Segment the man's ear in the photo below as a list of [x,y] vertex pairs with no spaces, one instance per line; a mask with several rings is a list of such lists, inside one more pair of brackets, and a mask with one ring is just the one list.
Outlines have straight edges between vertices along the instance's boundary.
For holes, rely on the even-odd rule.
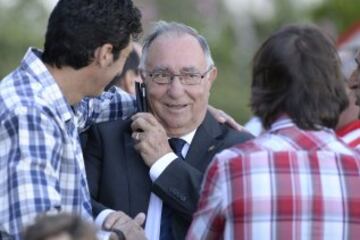
[[211,85],[217,77],[218,71],[216,67],[214,66],[212,70],[211,70],[209,74],[209,78],[208,78]]
[[123,85],[123,89],[127,92],[133,95],[135,95],[135,80],[136,76],[134,71],[132,70],[128,70],[125,74],[123,79],[122,80]]
[[94,56],[96,64],[101,67],[101,68],[110,66],[113,62],[113,52],[112,54],[113,47],[111,44],[107,43],[99,47],[95,50],[95,56]]

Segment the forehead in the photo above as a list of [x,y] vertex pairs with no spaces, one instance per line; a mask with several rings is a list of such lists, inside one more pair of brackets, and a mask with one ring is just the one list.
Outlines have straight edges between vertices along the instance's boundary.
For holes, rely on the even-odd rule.
[[164,34],[155,39],[153,43],[149,46],[146,62],[147,67],[151,68],[160,67],[166,67],[172,69],[180,69],[188,67],[202,68],[206,66],[206,61],[204,52],[196,38],[188,34],[181,35],[171,34]]

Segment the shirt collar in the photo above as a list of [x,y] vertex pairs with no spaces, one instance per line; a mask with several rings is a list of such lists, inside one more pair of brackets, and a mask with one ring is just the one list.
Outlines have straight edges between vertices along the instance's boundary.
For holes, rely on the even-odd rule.
[[[298,127],[288,115],[284,114],[279,117],[278,117],[276,121],[272,123],[270,129],[267,131],[271,133],[276,132],[282,129],[294,127],[298,128]],[[318,129],[324,131],[331,132],[335,132],[331,129],[323,126],[318,126]]]
[[53,77],[50,73],[41,59],[42,51],[38,49],[34,48],[29,48],[25,55],[23,60],[21,64],[21,67],[31,74],[34,79],[40,84],[42,88],[41,93],[43,99],[57,111],[63,120],[65,122],[71,119],[73,115],[73,112],[69,104],[62,93],[58,85]]
[[296,126],[295,125],[293,121],[287,116],[285,115],[281,115],[276,121],[272,123],[270,128],[269,131],[269,132],[273,132],[277,131],[281,129],[292,127]]
[[336,129],[336,134],[341,137],[349,133],[350,132],[360,128],[360,120],[357,120],[353,121],[347,124],[341,128],[337,130]]
[[179,138],[183,140],[189,145],[191,145],[193,139],[197,129],[195,129],[189,133],[186,134],[180,137]]
[[197,129],[194,129],[193,131],[185,135],[184,135],[181,137],[180,138],[184,140],[184,142],[185,140],[187,144],[191,145],[191,143],[194,137],[195,133]]

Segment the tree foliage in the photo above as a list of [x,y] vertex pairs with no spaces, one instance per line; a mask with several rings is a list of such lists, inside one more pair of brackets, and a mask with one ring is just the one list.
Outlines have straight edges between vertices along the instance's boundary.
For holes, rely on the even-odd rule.
[[332,21],[336,26],[339,33],[343,32],[348,28],[355,22],[360,20],[360,0],[326,0],[326,4],[321,5],[312,12],[313,19],[317,21],[324,19],[328,19]]
[[4,2],[0,2],[0,54],[1,58],[0,71],[0,79],[2,78],[18,65],[20,60],[29,46],[41,47],[45,30],[46,22],[48,15],[48,11],[40,0],[28,0],[24,1],[18,0],[12,0],[11,3],[5,4]]

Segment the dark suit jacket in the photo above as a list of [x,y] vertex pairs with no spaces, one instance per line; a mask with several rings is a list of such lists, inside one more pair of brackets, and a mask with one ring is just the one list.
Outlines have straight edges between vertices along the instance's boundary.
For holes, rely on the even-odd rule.
[[124,121],[120,120],[96,125],[89,130],[87,142],[84,152],[86,169],[93,206],[93,211],[95,218],[102,210],[110,208],[123,211],[132,217],[141,212],[147,213],[150,195],[151,191],[158,195],[174,212],[172,222],[172,228],[175,239],[184,239],[186,233],[191,222],[192,215],[196,209],[203,175],[208,165],[216,153],[237,143],[243,142],[253,137],[248,133],[235,131],[224,125],[220,124],[208,113],[196,132],[185,160],[177,159],[170,164],[153,184],[149,176],[149,168],[144,163],[141,157],[133,147],[134,142],[131,137],[130,120]]

